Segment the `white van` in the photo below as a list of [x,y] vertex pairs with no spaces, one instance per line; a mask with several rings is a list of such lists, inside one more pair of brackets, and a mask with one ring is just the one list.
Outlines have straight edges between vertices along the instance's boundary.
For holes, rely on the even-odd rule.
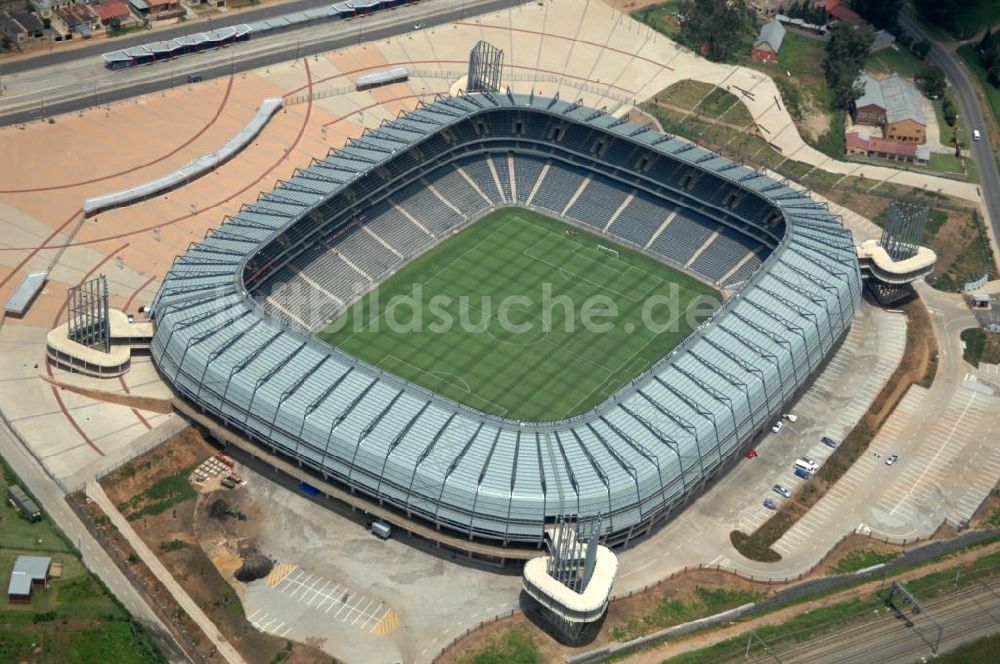
[[976,141],[980,141],[981,139],[981,134],[979,130],[978,129],[974,129],[972,133],[973,135],[973,140]]
[[377,520],[371,523],[371,532],[377,537],[384,540],[391,538],[392,527],[387,523],[381,520]]
[[799,459],[795,460],[795,467],[803,470],[811,475],[815,473],[818,468],[815,463],[811,462],[811,460],[805,459]]

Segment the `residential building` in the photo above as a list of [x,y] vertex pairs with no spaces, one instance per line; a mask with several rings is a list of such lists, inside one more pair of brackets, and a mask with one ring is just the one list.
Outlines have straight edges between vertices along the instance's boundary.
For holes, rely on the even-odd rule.
[[885,30],[879,30],[875,33],[875,37],[871,48],[871,52],[875,52],[891,46],[895,43],[896,39],[894,35]]
[[133,16],[127,5],[119,0],[107,0],[101,4],[92,6],[92,8],[99,18],[102,24],[106,27],[110,26],[115,19],[121,25],[127,25],[133,22],[132,20]]
[[851,104],[851,114],[855,123],[882,127],[885,137],[898,141],[924,143],[926,139],[926,121],[920,101],[919,93],[912,83],[896,75],[884,80],[877,80],[863,73],[859,79],[864,89],[863,94]]
[[776,18],[762,26],[759,36],[753,43],[752,52],[752,57],[757,60],[768,63],[777,61],[778,56],[785,34],[785,29],[781,22]]
[[920,95],[913,83],[896,75],[880,82],[886,105],[886,121],[884,131],[886,137],[894,140],[911,142],[922,144],[926,141],[926,120],[920,100]]
[[35,588],[46,589],[52,566],[52,561],[50,557],[34,556],[17,556],[10,578],[8,589],[8,601],[16,603],[30,603],[32,593]]
[[12,17],[4,11],[0,11],[0,35],[7,36],[13,43],[20,44],[27,40],[28,34],[24,27]]
[[910,142],[904,142],[871,136],[865,131],[849,132],[845,136],[846,155],[875,158],[893,161],[925,165],[929,162],[930,152],[927,147]]
[[101,20],[98,16],[89,6],[81,4],[71,5],[53,8],[51,21],[52,26],[60,36],[56,41],[72,39],[76,33],[84,38],[89,38],[93,32],[101,28]]
[[841,0],[826,0],[826,10],[833,18],[846,23],[857,26],[866,25],[867,23],[861,16],[849,8],[848,3]]

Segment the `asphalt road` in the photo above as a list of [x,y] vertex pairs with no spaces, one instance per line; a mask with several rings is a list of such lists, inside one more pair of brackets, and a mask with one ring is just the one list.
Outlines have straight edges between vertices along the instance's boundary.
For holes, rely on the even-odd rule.
[[185,662],[189,661],[171,634],[146,602],[66,503],[61,489],[51,480],[35,458],[28,453],[7,426],[5,421],[0,421],[0,453],[38,500],[47,516],[56,524],[79,549],[86,567],[98,576],[138,622],[142,623],[149,631],[171,662]]
[[136,46],[154,41],[171,39],[181,36],[193,34],[209,29],[251,22],[331,4],[330,0],[296,0],[292,2],[252,9],[233,11],[221,15],[215,20],[209,19],[179,24],[162,30],[144,31],[119,38],[98,40],[86,46],[77,48],[66,48],[56,43],[50,52],[27,58],[8,61],[0,60],[0,65],[4,74],[14,74],[52,65],[75,61],[80,58],[89,57],[99,58],[103,53]]
[[[262,54],[249,57],[240,57],[240,49],[255,40],[226,48],[231,57],[221,62],[215,57],[216,64],[196,69],[206,80],[342,48],[364,41],[380,40],[412,31],[415,18],[429,27],[461,20],[475,15],[493,12],[525,3],[524,0],[448,0],[438,4],[442,9],[417,15],[399,10],[378,13],[350,20],[348,29],[331,29],[329,38],[304,42],[295,37],[297,32],[315,27],[316,23],[307,24],[300,29],[281,32],[273,47]],[[155,72],[153,80],[110,88],[94,89],[94,93],[81,91],[71,98],[51,102],[42,94],[38,102],[8,110],[0,110],[0,126],[27,122],[152,93],[172,87],[175,82],[173,70],[166,62],[138,68],[145,74]],[[174,60],[187,66],[204,56],[191,55]],[[117,77],[137,70],[126,70],[118,72],[108,71],[108,78],[113,86]],[[428,2],[408,6],[432,8],[435,3]],[[274,32],[257,39],[273,39]],[[54,73],[60,65],[50,65]],[[335,20],[331,25],[348,23]],[[90,58],[99,58],[99,54],[90,54]]]
[[911,17],[901,13],[900,21],[904,28],[918,39],[929,39],[933,45],[929,55],[943,70],[948,80],[956,91],[962,115],[971,135],[972,129],[979,129],[982,134],[982,141],[971,141],[970,150],[980,175],[981,182],[980,186],[993,230],[994,237],[1000,243],[1000,177],[984,115],[970,75],[954,54],[927,35]]

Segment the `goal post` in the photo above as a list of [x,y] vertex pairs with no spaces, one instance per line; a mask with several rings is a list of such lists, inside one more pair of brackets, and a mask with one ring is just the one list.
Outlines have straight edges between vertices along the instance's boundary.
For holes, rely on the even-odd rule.
[[620,258],[618,250],[608,247],[602,245],[598,245],[597,248],[598,253],[601,253],[609,255],[617,259]]

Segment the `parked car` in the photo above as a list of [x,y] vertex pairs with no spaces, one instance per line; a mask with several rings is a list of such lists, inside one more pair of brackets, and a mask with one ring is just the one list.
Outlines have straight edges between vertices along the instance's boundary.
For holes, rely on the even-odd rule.
[[771,510],[777,510],[777,505],[773,499],[769,498],[765,498],[763,502],[764,507]]
[[791,495],[791,491],[787,488],[780,484],[773,485],[773,491],[785,498],[789,498]]
[[828,436],[825,435],[821,437],[821,442],[829,447],[833,448],[837,448],[837,442]]
[[782,421],[777,421],[772,427],[772,432],[777,433],[782,429],[783,423]]
[[747,451],[746,456],[747,459],[751,459],[757,457],[758,453],[755,449],[751,449]]
[[808,480],[811,476],[809,472],[801,468],[797,467],[794,470],[794,475],[802,479]]
[[787,413],[782,416],[788,421],[793,423],[797,421],[798,417],[798,416],[791,413]]
[[890,466],[894,464],[898,459],[898,455],[894,454],[886,458],[885,463],[885,464]]

